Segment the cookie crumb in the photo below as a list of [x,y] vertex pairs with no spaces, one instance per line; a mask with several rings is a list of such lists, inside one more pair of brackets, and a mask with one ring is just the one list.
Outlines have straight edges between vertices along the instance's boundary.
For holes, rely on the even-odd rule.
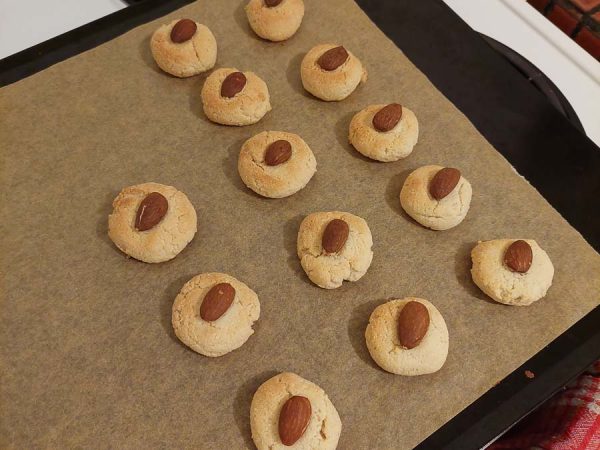
[[536,376],[535,375],[532,371],[528,370],[524,370],[526,371],[524,372],[526,377],[530,379],[532,379]]

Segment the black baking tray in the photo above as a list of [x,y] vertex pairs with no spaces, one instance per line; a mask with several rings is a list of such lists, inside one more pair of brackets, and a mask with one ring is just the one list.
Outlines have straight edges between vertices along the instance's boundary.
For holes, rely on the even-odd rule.
[[[596,250],[600,250],[600,149],[568,120],[507,60],[474,31],[440,0],[358,0],[357,2],[384,33],[395,43],[447,98],[455,104],[487,139],[584,237]],[[421,443],[417,449],[479,449],[491,442],[575,377],[600,356],[600,306],[582,319]],[[190,2],[190,0],[146,0],[129,2],[131,6],[11,56],[0,61],[0,87],[15,82],[60,61],[101,44],[141,24],[162,16]],[[535,375],[532,379],[525,375],[526,369]]]

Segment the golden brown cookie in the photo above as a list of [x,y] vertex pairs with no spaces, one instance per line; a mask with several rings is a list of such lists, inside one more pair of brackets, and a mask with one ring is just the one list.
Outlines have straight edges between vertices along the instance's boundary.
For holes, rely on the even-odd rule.
[[160,26],[153,35],[150,42],[152,54],[157,64],[163,71],[178,77],[188,77],[204,72],[213,68],[217,58],[217,44],[214,36],[208,27],[188,19],[174,20],[168,24]]
[[260,195],[271,198],[280,198],[290,196],[305,187],[316,171],[316,160],[310,148],[300,136],[292,133],[273,131],[264,131],[249,139],[244,143],[240,152],[238,163],[238,171],[244,183],[251,189]]
[[[400,193],[400,203],[405,212],[416,221],[426,227],[435,230],[446,230],[454,227],[461,223],[469,211],[472,194],[472,188],[467,179],[463,177],[458,170],[435,165],[428,165],[415,170],[406,179]],[[432,194],[437,188],[438,194]]]
[[[418,140],[419,128],[417,118],[411,110],[398,104],[379,104],[369,106],[357,113],[351,121],[349,129],[349,141],[358,152],[372,159],[384,162],[396,161],[407,157],[412,151]],[[379,121],[377,119],[392,107],[396,105],[394,118],[389,114]]]
[[195,210],[185,194],[173,187],[155,183],[145,183],[124,188],[113,201],[113,210],[108,219],[108,235],[118,248],[133,258],[150,263],[155,263],[167,261],[173,258],[182,251],[195,235],[197,228],[197,219]]
[[342,46],[331,44],[322,44],[314,47],[306,54],[301,64],[301,76],[303,85],[306,90],[316,97],[326,101],[337,101],[345,99],[354,91],[361,82],[367,82],[367,72],[358,58]]
[[276,42],[288,39],[295,34],[302,22],[304,14],[304,4],[303,0],[250,0],[245,8],[248,20],[251,27],[257,35],[264,39]]
[[[518,239],[497,239],[478,243],[471,252],[472,264],[471,274],[474,282],[481,290],[497,302],[509,305],[526,306],[544,297],[552,284],[554,269],[552,262],[546,252],[539,246],[535,240],[520,240],[525,248],[529,247],[527,253],[521,248],[514,252],[512,258],[507,258],[507,251]],[[519,264],[510,264],[515,258]]]
[[172,324],[176,335],[182,342],[196,352],[211,357],[218,357],[230,352],[242,346],[254,332],[253,325],[260,316],[260,304],[257,294],[245,284],[230,275],[219,273],[204,273],[196,276],[187,282],[183,287],[174,302],[172,309]]
[[[258,450],[284,449],[289,448],[307,450],[334,450],[337,446],[341,432],[342,424],[337,410],[325,392],[317,385],[293,373],[286,372],[278,374],[265,382],[258,388],[252,400],[250,411],[250,419],[252,438]],[[291,420],[286,420],[285,410],[294,409],[296,413],[301,409],[302,415],[294,414]],[[296,407],[290,408],[290,402],[295,402]]]
[[205,114],[211,121],[225,125],[243,126],[253,124],[259,121],[265,114],[271,110],[269,92],[266,83],[252,72],[241,72],[233,68],[222,68],[216,70],[206,79],[201,92],[202,101]]

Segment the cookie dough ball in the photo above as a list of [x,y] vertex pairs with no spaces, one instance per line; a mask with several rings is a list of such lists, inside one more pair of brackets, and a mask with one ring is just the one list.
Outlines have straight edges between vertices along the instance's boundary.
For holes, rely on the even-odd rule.
[[245,185],[260,195],[271,198],[280,198],[290,196],[306,186],[316,171],[316,160],[311,150],[304,140],[296,134],[276,131],[265,131],[247,140],[243,145],[239,156],[238,165],[239,174]]
[[319,386],[295,374],[287,372],[276,375],[262,384],[256,391],[252,400],[250,411],[250,418],[252,438],[258,450],[283,450],[291,446],[295,449],[314,450],[336,449],[341,432],[342,424],[338,413],[328,396]]
[[416,221],[425,227],[435,230],[447,230],[461,223],[469,210],[472,194],[471,184],[463,177],[458,170],[435,165],[428,165],[413,171],[407,178],[400,193],[400,203],[405,212]]
[[201,95],[204,111],[209,120],[224,125],[243,126],[257,123],[265,114],[271,110],[269,92],[266,83],[252,72],[241,72],[233,68],[222,68],[215,71],[207,78],[201,91]]
[[314,96],[326,101],[339,101],[345,99],[356,89],[360,82],[367,82],[367,72],[357,57],[341,46],[330,44],[322,44],[314,47],[307,53],[301,64],[301,77],[304,88]]
[[303,0],[250,0],[245,9],[251,27],[257,35],[264,39],[276,42],[286,40],[296,33],[301,24],[304,13],[304,5]]
[[244,283],[229,275],[221,273],[204,273],[196,276],[185,284],[175,300],[172,309],[172,323],[176,336],[187,346],[196,352],[211,357],[218,357],[230,352],[242,346],[254,332],[252,326],[259,317],[260,313],[260,304],[257,294]]
[[167,25],[163,25],[156,30],[151,39],[151,48],[152,54],[158,66],[164,71],[177,77],[188,77],[204,72],[213,68],[216,62],[217,54],[217,44],[214,36],[208,27],[188,19],[174,20]]
[[437,308],[425,299],[408,297],[404,299],[394,299],[377,307],[371,315],[365,334],[367,347],[374,361],[383,369],[394,374],[410,376],[428,374],[438,371],[446,361],[449,345],[449,337],[447,328],[444,320]]
[[373,243],[371,232],[365,220],[350,213],[335,211],[331,212],[319,212],[310,214],[302,221],[298,234],[297,251],[302,267],[311,281],[320,287],[327,289],[332,289],[340,287],[343,281],[357,281],[366,273],[372,261],[373,256],[372,247]]
[[113,201],[113,210],[108,219],[108,234],[110,238],[121,251],[134,258],[149,263],[157,263],[167,261],[178,255],[193,238],[197,230],[197,218],[195,210],[185,194],[173,187],[155,183],[145,183],[124,188]]
[[471,274],[474,282],[483,292],[496,301],[508,305],[525,306],[529,305],[545,296],[552,283],[554,272],[554,267],[547,253],[533,240],[498,239],[478,243],[471,252],[472,264]]
[[349,141],[358,152],[372,159],[384,162],[396,161],[406,157],[411,153],[418,140],[419,127],[415,114],[409,109],[396,103],[386,105],[382,104],[369,106],[356,114],[351,121],[349,129]]

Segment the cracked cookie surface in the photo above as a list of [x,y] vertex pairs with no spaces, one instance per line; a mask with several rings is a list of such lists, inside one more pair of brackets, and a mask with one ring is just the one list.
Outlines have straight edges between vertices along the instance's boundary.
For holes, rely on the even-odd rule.
[[372,159],[384,162],[396,161],[406,157],[411,153],[417,142],[419,130],[417,118],[411,110],[403,106],[401,119],[394,128],[386,132],[381,132],[375,129],[372,122],[376,113],[386,106],[385,104],[370,105],[357,113],[352,119],[349,128],[349,141],[358,152]]
[[437,200],[431,196],[429,189],[430,182],[438,171],[444,167],[436,165],[429,165],[418,168],[409,175],[405,181],[400,193],[400,203],[405,212],[416,221],[425,227],[435,230],[446,230],[454,227],[461,223],[469,210],[472,194],[472,189],[470,184],[462,175],[455,188],[444,198]]
[[304,5],[303,0],[284,0],[278,5],[274,7],[268,7],[263,0],[250,0],[246,6],[245,9],[250,26],[257,35],[264,39],[276,42],[288,39],[295,34],[302,22],[304,11]]
[[[297,253],[303,268],[310,280],[321,288],[332,289],[340,287],[343,281],[357,281],[366,273],[372,261],[373,255],[372,248],[373,242],[371,232],[365,220],[347,212],[335,211],[331,212],[319,212],[308,215],[301,223],[298,234],[297,247]],[[329,222],[334,219],[341,219],[349,225],[349,234],[344,246],[338,253],[328,254],[322,249],[322,240],[323,234]]]
[[[446,324],[441,314],[434,305],[425,299],[408,297],[403,299],[393,299],[375,308],[371,315],[365,333],[366,345],[373,359],[382,369],[395,374],[409,376],[428,374],[438,371],[446,361],[449,345],[449,336]],[[428,310],[430,321],[427,331],[418,345],[410,349],[401,346],[398,336],[398,319],[403,308],[409,301],[415,301],[424,305]]]
[[[260,316],[260,304],[257,294],[244,283],[229,275],[221,273],[204,273],[196,276],[187,282],[183,287],[173,303],[172,312],[172,323],[176,336],[187,346],[196,352],[211,357],[218,357],[230,352],[242,346],[254,332],[253,325]],[[203,320],[200,316],[200,308],[207,292],[218,283],[229,283],[235,290],[235,296],[231,305],[220,318],[211,322]]]
[[[238,172],[245,185],[260,195],[271,198],[280,198],[292,195],[306,186],[316,171],[316,160],[310,148],[300,136],[292,133],[273,131],[265,131],[247,140],[242,146],[238,161]],[[287,140],[291,145],[291,157],[285,162],[279,165],[271,166],[265,163],[265,153],[269,145],[278,140]]]
[[[113,201],[113,210],[108,219],[108,234],[110,238],[121,251],[134,258],[149,263],[157,263],[167,261],[178,255],[193,238],[197,230],[197,216],[193,206],[185,194],[173,187],[155,183],[145,183],[124,188]],[[157,225],[147,231],[140,231],[135,228],[135,221],[138,208],[143,199],[152,192],[157,192],[163,195],[168,201],[168,209],[165,215]]]
[[269,93],[266,83],[253,72],[243,72],[246,78],[246,83],[241,91],[231,98],[223,97],[221,93],[221,87],[226,77],[239,70],[233,68],[221,68],[216,70],[208,76],[201,90],[201,95],[204,111],[209,120],[224,125],[243,126],[257,123],[271,108]]
[[367,82],[367,72],[358,58],[347,49],[346,50],[349,56],[343,64],[334,70],[330,71],[326,71],[319,66],[317,61],[325,52],[338,46],[333,44],[323,44],[313,47],[305,56],[301,64],[301,77],[304,88],[309,92],[316,97],[326,101],[339,101],[344,99],[350,95],[358,86],[362,82]]
[[[293,373],[285,372],[272,377],[261,385],[254,394],[250,409],[250,421],[253,440],[258,450],[282,450],[290,448],[306,450],[332,450],[336,448],[341,432],[342,424],[338,413],[328,396],[319,386]],[[279,414],[286,401],[293,396],[302,396],[308,398],[311,404],[311,416],[306,430],[297,442],[291,447],[286,446],[281,442],[278,431]]]
[[547,253],[533,240],[523,239],[530,245],[533,255],[532,264],[526,273],[512,272],[504,263],[504,256],[507,249],[516,239],[498,239],[478,243],[471,252],[472,264],[471,272],[474,283],[486,294],[497,302],[509,305],[524,306],[529,305],[545,296],[552,283],[554,272],[554,267]]
[[161,26],[156,30],[152,36],[150,44],[153,57],[158,66],[164,71],[177,77],[188,77],[204,72],[213,68],[216,62],[217,56],[217,45],[216,40],[209,28],[204,25],[197,23],[197,30],[192,38],[182,43],[176,43],[172,42],[170,35],[174,26],[179,20],[176,19],[169,23]]

